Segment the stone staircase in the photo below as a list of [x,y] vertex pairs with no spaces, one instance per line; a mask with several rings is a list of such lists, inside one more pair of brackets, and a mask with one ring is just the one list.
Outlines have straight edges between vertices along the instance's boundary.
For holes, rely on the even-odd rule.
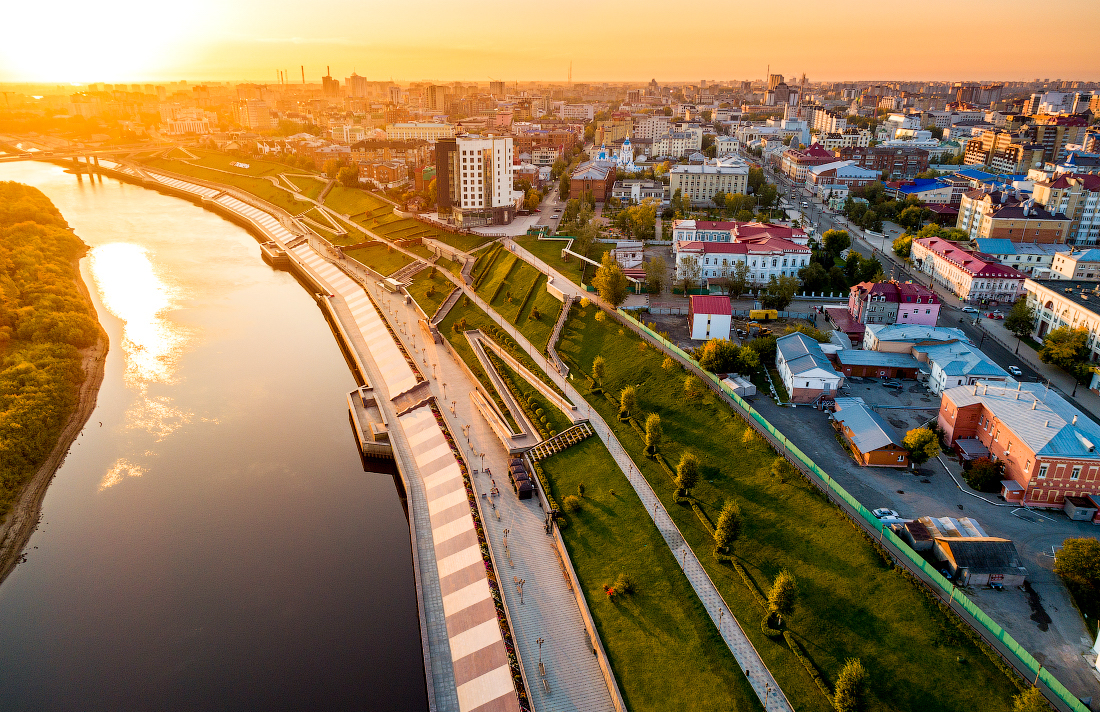
[[422,260],[416,260],[390,275],[389,278],[395,280],[406,287],[418,273],[429,267],[428,263]]
[[568,378],[569,370],[567,366],[557,353],[554,345],[557,341],[561,331],[565,323],[568,318],[573,298],[572,296],[566,296],[561,312],[552,332],[547,345],[547,352],[554,367],[563,378]]
[[540,461],[582,441],[588,437],[594,435],[594,431],[587,421],[577,424],[558,434],[536,445],[527,453],[532,461]]

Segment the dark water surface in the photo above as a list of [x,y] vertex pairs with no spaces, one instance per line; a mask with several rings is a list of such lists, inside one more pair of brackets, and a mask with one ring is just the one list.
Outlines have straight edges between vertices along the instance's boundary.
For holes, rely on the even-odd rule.
[[33,184],[49,196],[92,251],[81,267],[111,344],[96,410],[51,485],[25,561],[0,586],[0,710],[424,710],[426,701],[408,528],[392,478],[364,472],[348,424],[345,393],[356,385],[314,299],[287,273],[273,271],[260,260],[258,245],[244,230],[190,203],[115,180],[80,180],[49,164],[0,164],[0,179]]

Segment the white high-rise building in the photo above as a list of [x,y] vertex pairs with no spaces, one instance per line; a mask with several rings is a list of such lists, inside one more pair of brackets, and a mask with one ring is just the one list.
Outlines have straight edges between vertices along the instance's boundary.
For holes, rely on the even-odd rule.
[[436,153],[439,206],[441,215],[449,211],[456,224],[467,226],[510,223],[515,214],[516,204],[523,194],[513,189],[514,151],[512,137],[472,136],[437,141]]

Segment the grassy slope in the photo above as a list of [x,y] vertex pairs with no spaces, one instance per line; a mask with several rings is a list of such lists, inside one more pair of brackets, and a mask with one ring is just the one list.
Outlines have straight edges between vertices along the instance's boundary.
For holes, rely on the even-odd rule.
[[[598,438],[592,437],[542,462],[554,496],[560,502],[564,496],[577,493],[580,482],[586,485],[583,511],[569,516],[570,524],[561,532],[627,705],[634,712],[663,712],[669,710],[761,710],[745,678],[629,483]],[[636,593],[608,600],[602,586],[613,582],[621,572],[636,579]]]
[[[511,323],[517,326],[527,339],[541,351],[545,350],[551,332],[561,310],[563,304],[546,291],[546,277],[535,268],[517,257],[503,251],[493,265],[490,273],[476,290],[482,298],[489,300],[500,283],[506,279],[507,283],[490,303],[493,308]],[[522,304],[524,295],[533,284],[535,288],[526,304]],[[528,318],[537,307],[541,317],[537,320]],[[523,311],[518,313],[522,305]]]
[[[594,272],[595,267],[588,265],[585,272],[586,263],[573,257],[567,263],[561,259],[561,251],[565,245],[565,241],[538,240],[533,236],[521,236],[513,239],[519,244],[570,280],[579,285],[582,281],[582,270],[585,274],[585,279],[590,280]],[[612,246],[605,243],[594,243],[590,248],[588,257],[598,262],[602,260],[603,254],[610,250]]]
[[387,276],[399,270],[414,260],[398,250],[387,244],[375,242],[367,246],[345,251],[346,255],[369,267],[380,274]]
[[[436,270],[432,268],[421,272],[415,276],[406,289],[429,318],[433,315],[452,290],[454,285],[440,275],[436,275]],[[429,290],[434,291],[430,296]]]
[[311,203],[298,200],[287,190],[275,187],[268,179],[236,175],[207,169],[180,161],[160,159],[151,159],[144,162],[149,166],[218,183],[228,184],[241,189],[282,208],[293,215],[297,215],[312,207]]
[[[610,318],[601,324],[594,319],[595,306],[577,310],[567,324],[559,350],[572,368],[588,373],[595,355],[603,354],[607,360],[606,389],[614,393],[627,384],[638,384],[640,410],[660,413],[667,438],[661,450],[674,467],[687,443],[702,459],[703,477],[693,493],[713,519],[726,498],[733,498],[741,508],[747,525],[735,552],[759,587],[765,591],[778,571],[789,569],[799,581],[799,601],[789,626],[831,685],[847,657],[860,657],[874,682],[875,709],[918,710],[997,710],[1009,708],[1015,687],[986,657],[953,628],[916,588],[890,569],[843,515],[799,477],[782,484],[768,473],[775,454],[763,442],[743,443],[745,423],[712,395],[695,402],[685,400],[682,371],[664,372],[662,353],[651,347],[639,351],[639,339]],[[617,421],[616,408],[603,397],[589,399],[610,424],[667,507],[796,709],[827,711],[829,705],[786,646],[771,641],[759,631],[761,613],[735,571],[712,558],[710,537],[690,508],[675,503],[671,478],[654,462],[643,457],[644,444],[632,428]]]
[[323,179],[320,180],[316,179],[288,176],[289,180],[300,189],[302,194],[312,199],[316,200],[323,190],[326,183]]

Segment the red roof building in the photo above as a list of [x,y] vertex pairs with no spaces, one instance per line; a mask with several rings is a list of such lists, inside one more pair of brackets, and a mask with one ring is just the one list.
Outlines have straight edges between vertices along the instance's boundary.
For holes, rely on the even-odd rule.
[[1026,274],[998,262],[991,256],[959,247],[953,242],[934,237],[914,240],[912,244],[911,258],[918,269],[931,276],[933,281],[947,287],[961,300],[975,304],[1012,303],[1021,294]]

